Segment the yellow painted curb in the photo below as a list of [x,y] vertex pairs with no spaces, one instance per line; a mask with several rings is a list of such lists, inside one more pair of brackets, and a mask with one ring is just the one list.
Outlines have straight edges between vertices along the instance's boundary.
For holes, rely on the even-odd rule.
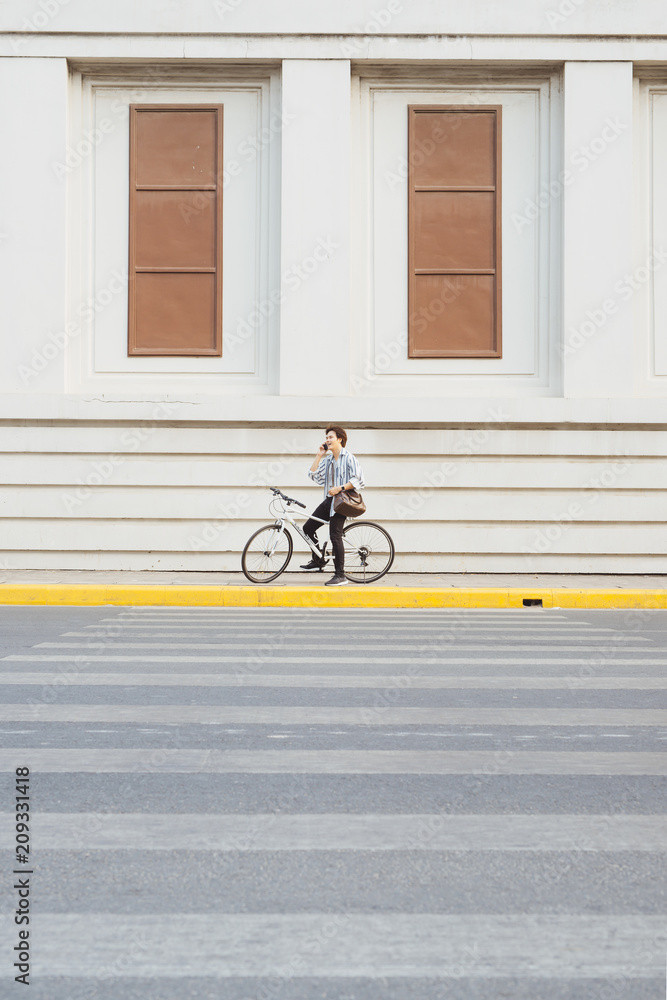
[[657,609],[667,609],[667,590],[657,589],[618,589],[580,590],[560,588],[555,588],[551,590],[554,607],[569,608],[591,608],[630,609],[634,608]]
[[509,608],[524,607],[524,601],[542,601],[542,607],[596,609],[667,608],[667,590],[613,589],[580,589],[527,587],[519,588],[493,588],[353,587],[330,590],[325,588],[266,586],[208,586],[128,584],[0,584],[0,605],[138,606],[259,607],[299,607],[320,608],[333,607],[396,608]]

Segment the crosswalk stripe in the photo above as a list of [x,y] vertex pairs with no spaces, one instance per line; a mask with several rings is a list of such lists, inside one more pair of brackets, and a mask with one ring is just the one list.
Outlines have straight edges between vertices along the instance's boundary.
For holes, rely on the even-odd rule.
[[[32,838],[34,850],[105,850],[134,849],[139,842],[142,850],[284,851],[327,850],[368,851],[426,850],[431,851],[525,851],[529,852],[564,851],[618,851],[667,852],[667,826],[663,816],[629,815],[541,815],[339,814],[204,814],[194,817],[188,814],[126,813],[41,813]],[[15,813],[0,813],[0,835],[3,843],[9,843],[15,824]]]
[[[95,626],[88,626],[85,630],[66,632],[65,636],[104,636],[112,632],[135,634],[144,634],[133,630],[144,630],[146,635],[198,632],[203,633],[210,631],[246,635],[247,643],[247,627],[238,626],[232,629],[224,623],[214,624],[171,624],[138,622],[119,624],[102,631],[94,631]],[[491,641],[500,634],[527,635],[533,637],[545,634],[551,642],[554,636],[572,636],[569,628],[542,628],[463,626],[456,628],[452,626],[446,629],[441,626],[417,626],[409,629],[396,624],[392,629],[392,635],[403,632],[429,636],[433,633],[435,638],[442,634],[481,635],[483,641]],[[370,639],[388,640],[387,629],[373,630],[365,626],[345,625],[344,629],[337,625],[328,630],[347,642],[355,629]],[[266,632],[267,637],[291,635],[299,632],[320,634],[326,631],[320,624],[310,625],[290,625],[279,629],[253,629],[253,637]],[[577,638],[592,641],[613,636],[613,630],[587,627],[577,633]],[[632,641],[642,644],[652,643],[651,639],[633,635]]]
[[543,690],[667,690],[667,676],[569,677],[530,675],[500,677],[496,676],[436,675],[412,674],[408,677],[393,676],[389,674],[361,676],[355,675],[257,674],[189,673],[140,673],[128,672],[94,673],[0,672],[1,683],[9,685],[60,685],[64,687],[90,686],[175,687],[217,687],[244,688],[248,687],[318,689],[377,689],[381,691],[395,686],[408,690],[419,689],[488,690],[508,689]]
[[[35,644],[33,648],[38,650],[64,648],[99,649],[100,647],[146,649],[160,648],[209,649],[242,649],[252,653],[258,649],[302,649],[307,650],[322,649],[323,643],[316,645],[289,641],[276,637],[264,639],[257,636],[250,642],[234,642],[227,639],[222,642],[215,642],[213,637],[208,642],[192,642],[180,636],[171,638],[170,643],[148,641],[156,636],[132,636],[133,640],[141,637],[142,641],[127,641],[114,635],[100,637],[95,641],[82,642],[46,641]],[[400,649],[412,652],[422,652],[438,648],[471,648],[469,644],[465,645],[460,642],[443,641],[439,643],[402,645],[396,641],[379,641],[372,644],[360,644],[347,640],[344,644],[336,642],[336,648],[374,649],[380,651],[384,649]],[[504,645],[503,649],[549,649],[554,642],[550,640],[539,646],[532,645],[512,646]],[[627,645],[622,648],[626,651],[647,651],[645,646],[636,647]],[[585,643],[580,643],[576,648],[585,649],[598,647]],[[571,649],[576,647],[559,645],[557,649]],[[483,643],[476,643],[474,648],[486,648]],[[90,638],[80,634],[78,638]],[[66,634],[62,638],[71,638]]]
[[626,727],[667,725],[667,709],[487,708],[428,708],[407,706],[399,708],[383,705],[370,705],[366,707],[230,705],[130,705],[113,703],[102,705],[76,704],[5,704],[0,704],[0,722],[144,722],[174,724],[230,724],[394,726],[411,725],[445,725],[449,726],[476,725],[515,726],[609,726]]
[[[429,654],[436,652],[469,650],[479,652],[488,648],[479,642],[456,642],[423,644],[404,644],[393,642],[365,644],[352,641],[341,641],[335,643],[335,650],[339,658],[355,651],[367,651],[371,653],[390,652],[403,652],[410,656]],[[312,644],[276,641],[267,643],[247,642],[198,643],[182,642],[182,649],[199,648],[237,650],[248,655],[278,651],[323,652],[323,644]],[[550,640],[543,643],[527,643],[518,645],[489,643],[488,650],[491,654],[501,648],[505,652],[545,652],[551,650],[555,652],[580,652],[584,650],[607,655],[621,649],[618,645],[601,645],[599,640],[574,644],[555,644]],[[179,644],[173,641],[168,644],[162,642],[154,644],[116,642],[113,637],[101,636],[107,640],[103,643],[74,643],[70,642],[44,643],[34,648],[71,648],[84,650],[98,648],[102,645],[106,648],[179,648]],[[628,644],[622,647],[624,653],[634,653],[656,652],[652,647],[649,651],[645,646]],[[667,662],[667,654],[661,662]]]
[[[0,663],[28,662],[33,663],[65,663],[74,665],[78,662],[95,663],[172,663],[176,664],[205,663],[216,665],[225,663],[234,664],[239,668],[245,664],[248,669],[256,669],[263,664],[274,666],[280,663],[309,666],[313,663],[310,657],[263,655],[259,653],[230,656],[218,654],[213,656],[199,655],[193,656],[164,654],[160,655],[149,655],[95,654],[84,652],[76,652],[69,654],[11,654],[1,659]],[[529,669],[539,666],[562,666],[568,669],[579,667],[583,670],[610,668],[614,666],[659,667],[661,675],[665,668],[665,659],[637,657],[632,659],[601,655],[586,659],[577,658],[567,659],[556,656],[545,658],[510,658],[498,657],[470,658],[428,654],[423,657],[413,657],[410,673],[416,672],[415,665],[420,669],[427,666],[483,666],[490,670],[504,665],[516,667],[525,665]],[[401,665],[406,666],[406,657],[357,657],[346,654],[334,656],[321,656],[316,659],[318,663],[337,666],[342,676],[352,672],[350,668],[361,668],[380,664],[388,666]]]
[[[472,625],[462,622],[443,625],[425,625],[417,624],[409,626],[393,623],[391,635],[403,632],[423,634],[450,632],[456,630],[467,633],[482,634],[490,633],[494,635],[509,633],[524,635],[543,634],[551,636],[572,635],[572,630],[565,625],[557,627],[537,627],[533,628],[507,625],[497,626]],[[228,622],[200,625],[187,622],[174,624],[144,622],[117,624],[114,630],[118,631],[142,628],[160,633],[174,631],[180,632],[214,630],[224,630],[225,634],[232,633],[242,635],[247,635],[247,626],[240,623],[231,627]],[[255,635],[264,631],[269,635],[275,635],[277,630],[283,634],[321,632],[325,631],[321,623],[313,624],[299,624],[289,623],[278,630],[274,628],[256,629],[252,630]],[[386,637],[386,629],[371,629],[368,625],[345,623],[345,631],[348,635],[356,630],[372,638],[376,636]],[[613,629],[582,626],[577,634],[587,638],[601,635],[605,637],[613,634]],[[85,630],[77,633],[71,632],[65,635],[90,635],[96,626],[87,626]],[[336,634],[340,631],[341,626],[337,623],[329,629]]]
[[300,619],[330,618],[335,621],[394,621],[398,618],[426,620],[444,618],[472,619],[479,622],[484,619],[499,620],[525,620],[529,617],[552,621],[562,621],[570,623],[576,627],[580,622],[550,609],[532,608],[446,608],[375,608],[371,611],[365,608],[258,608],[191,608],[184,610],[171,607],[149,607],[120,612],[108,618],[100,618],[99,621],[108,622],[128,618],[180,618],[193,619],[216,618],[243,621],[265,621],[269,619],[294,621]]
[[[30,919],[39,948],[34,964],[35,976],[109,977],[149,979],[167,977],[175,981],[192,977],[278,977],[278,982],[297,977],[366,977],[377,981],[385,977],[508,977],[569,978],[622,977],[627,984],[628,967],[636,977],[651,978],[664,975],[664,949],[652,945],[665,934],[662,917],[645,915],[540,914],[536,915],[486,914],[299,913],[295,914],[197,913],[138,914],[96,913],[51,913],[38,911]],[[1,916],[2,940],[13,941],[13,917]],[[141,943],[128,956],[129,942]]]
[[330,774],[465,774],[491,776],[506,774],[601,775],[667,775],[667,755],[649,752],[559,751],[454,751],[360,750],[320,751],[294,750],[250,751],[142,749],[72,749],[15,748],[11,750],[0,749],[0,772],[14,772],[18,761],[32,770],[47,773],[164,773]]

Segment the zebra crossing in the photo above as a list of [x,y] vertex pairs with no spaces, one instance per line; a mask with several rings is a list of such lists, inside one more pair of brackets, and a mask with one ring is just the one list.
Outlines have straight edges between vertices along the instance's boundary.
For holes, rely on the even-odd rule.
[[[33,1000],[219,1000],[478,1000],[664,1000],[667,939],[665,884],[667,758],[667,614],[612,612],[424,610],[97,608],[61,617],[0,657],[0,770],[30,766],[34,865]],[[13,800],[0,805],[0,847],[8,858],[13,834]],[[13,941],[12,896],[5,884],[0,922],[2,941]],[[8,997],[20,988],[4,973]],[[16,609],[0,609],[1,624]]]

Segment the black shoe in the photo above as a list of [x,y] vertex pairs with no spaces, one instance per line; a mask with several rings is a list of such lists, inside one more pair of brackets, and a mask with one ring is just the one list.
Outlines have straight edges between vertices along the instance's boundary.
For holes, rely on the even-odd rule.
[[338,586],[347,585],[349,582],[346,577],[342,576],[335,575],[325,582],[325,586]]
[[312,558],[309,563],[301,566],[300,568],[304,570],[322,570],[328,561],[327,559],[320,559]]

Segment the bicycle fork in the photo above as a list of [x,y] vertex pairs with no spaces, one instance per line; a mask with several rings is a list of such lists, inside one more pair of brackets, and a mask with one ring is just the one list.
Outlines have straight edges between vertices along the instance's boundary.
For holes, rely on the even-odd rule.
[[269,544],[262,555],[268,557],[272,557],[275,551],[280,534],[284,531],[284,525],[282,522],[279,524],[274,525],[274,532],[270,537]]

